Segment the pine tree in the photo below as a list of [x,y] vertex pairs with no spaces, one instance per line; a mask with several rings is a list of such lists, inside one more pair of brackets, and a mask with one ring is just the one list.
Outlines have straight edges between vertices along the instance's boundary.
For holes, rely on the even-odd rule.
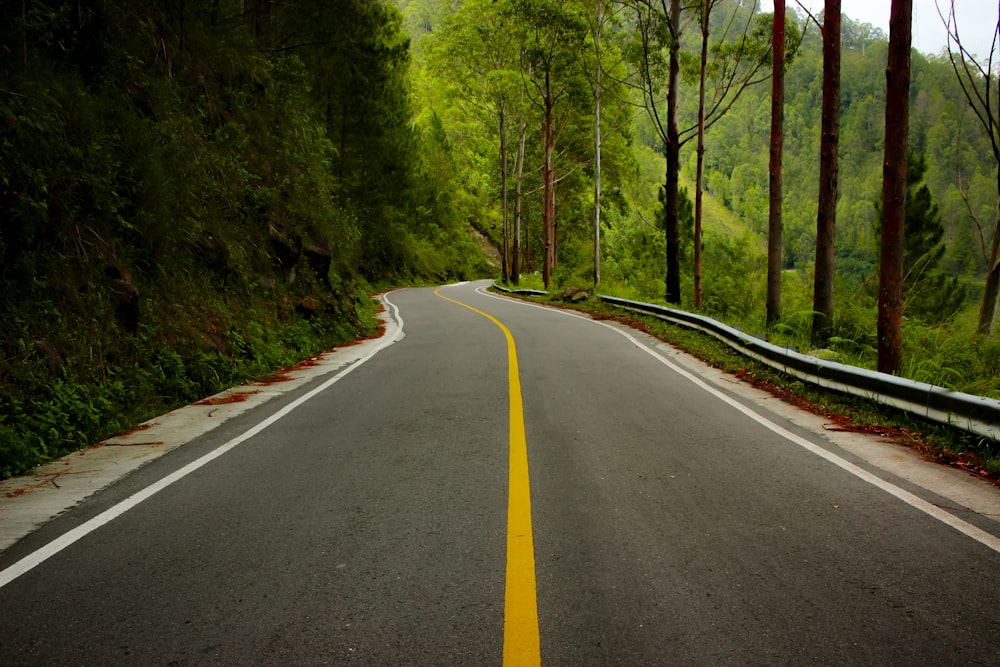
[[[937,324],[951,319],[963,305],[966,297],[966,286],[956,277],[947,275],[939,267],[947,249],[944,241],[944,226],[939,208],[924,180],[928,167],[925,155],[911,155],[908,161],[905,206],[903,311],[906,316],[916,318],[928,324]],[[878,217],[877,236],[881,234],[883,215],[881,205],[877,203]]]

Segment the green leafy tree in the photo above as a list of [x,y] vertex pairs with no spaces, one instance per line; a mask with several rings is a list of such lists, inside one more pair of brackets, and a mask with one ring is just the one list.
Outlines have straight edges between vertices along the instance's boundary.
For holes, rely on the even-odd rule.
[[445,19],[443,28],[435,34],[429,62],[432,69],[439,77],[448,79],[453,100],[473,108],[489,119],[497,148],[502,210],[502,277],[505,282],[521,269],[511,266],[511,228],[509,210],[509,191],[511,120],[523,115],[520,68],[521,49],[512,9],[506,3],[481,0],[471,0],[462,4],[459,10]]
[[388,2],[303,0],[294,4],[260,0],[213,0],[205,3],[126,0],[88,0],[84,2],[0,2],[0,274],[8,317],[0,321],[0,476],[23,469],[74,446],[87,444],[187,401],[289,364],[370,330],[365,281],[482,276],[481,255],[455,213],[453,152],[443,128],[433,117],[414,124],[410,95],[409,44],[398,9]]
[[392,3],[349,0],[338,4],[335,13],[324,0],[305,0],[295,5],[274,5],[273,47],[283,53],[294,53],[303,60],[311,76],[311,95],[323,113],[326,131],[335,151],[330,164],[344,198],[356,212],[359,229],[357,265],[369,280],[389,275],[403,276],[412,273],[415,250],[408,221],[412,220],[414,176],[419,167],[418,138],[412,126],[413,111],[409,93],[409,43],[398,8]]
[[[694,306],[699,309],[702,299],[702,245],[705,137],[706,131],[728,112],[748,87],[767,80],[771,74],[768,69],[772,44],[771,33],[774,25],[764,16],[754,16],[753,11],[740,14],[741,6],[733,6],[731,17],[726,18],[726,28],[717,42],[711,43],[712,13],[721,0],[701,0],[698,15],[701,37],[700,57],[697,65],[698,95],[698,108],[696,125],[680,133],[684,136],[694,133],[697,138],[696,164],[694,247]],[[730,36],[728,25],[742,25],[736,36]],[[689,62],[686,69],[692,79],[695,66]],[[793,23],[791,29],[794,41],[796,31]],[[785,57],[780,62],[785,65]],[[794,54],[794,48],[788,53]]]
[[542,118],[543,165],[542,243],[543,251],[542,269],[544,286],[549,288],[552,270],[557,266],[556,186],[557,182],[556,148],[560,135],[571,119],[583,109],[589,100],[586,78],[578,60],[587,32],[587,23],[580,6],[571,0],[517,0],[516,9],[521,19],[525,36],[522,69],[529,100],[534,104]]
[[[627,50],[637,76],[642,102],[666,158],[665,189],[665,229],[666,245],[665,298],[668,303],[679,304],[681,300],[679,214],[680,151],[684,143],[680,135],[678,120],[681,42],[685,26],[682,20],[682,8],[680,0],[637,0],[629,3],[635,13],[635,28],[632,32],[633,38]],[[666,88],[666,110],[660,110],[664,100],[661,94],[664,83]]]

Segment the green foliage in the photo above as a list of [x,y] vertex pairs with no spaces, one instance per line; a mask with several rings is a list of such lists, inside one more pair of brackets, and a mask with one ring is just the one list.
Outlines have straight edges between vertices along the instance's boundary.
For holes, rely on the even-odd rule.
[[241,0],[206,3],[144,3],[131,0],[98,0],[84,3],[0,3],[0,288],[5,296],[0,328],[0,475],[8,475],[111,434],[163,411],[374,331],[376,324],[366,281],[473,278],[487,272],[481,253],[449,195],[456,180],[440,122],[425,131],[414,125],[410,103],[408,40],[393,4],[347,0],[333,13],[319,0],[275,6],[264,31],[261,16],[248,15]]
[[[738,237],[728,236],[713,233],[708,236],[703,260],[705,268],[704,275],[703,308],[706,313],[724,320],[733,321],[752,321],[763,308],[763,294],[766,287],[766,256],[755,239],[748,235]],[[738,265],[741,270],[737,272],[731,269]]]
[[[196,4],[98,0],[84,3],[2,3],[0,11],[0,288],[6,296],[0,334],[0,474],[9,474],[164,410],[375,329],[365,284],[476,278],[491,272],[473,230],[501,245],[502,173],[513,178],[519,128],[526,127],[521,256],[528,284],[541,256],[543,110],[535,106],[545,71],[557,76],[556,212],[559,284],[589,282],[592,236],[594,7],[571,0],[469,0],[456,6],[439,0],[365,1],[276,3],[267,24],[240,0]],[[973,306],[962,304],[965,284],[974,300],[986,267],[975,222],[996,216],[996,170],[988,140],[966,110],[948,62],[914,53],[910,144],[928,159],[908,194],[908,295],[903,354],[911,377],[996,396],[1000,351],[995,340],[975,339]],[[611,11],[603,28],[602,291],[653,301],[664,293],[664,236],[657,190],[663,179],[662,141],[649,118],[632,119],[628,66],[638,62],[636,13]],[[769,87],[752,85],[706,136],[704,275],[705,312],[751,331],[763,331],[763,242],[767,220]],[[883,125],[885,34],[845,18],[836,318],[830,347],[849,363],[874,364],[874,277]],[[821,49],[815,30],[789,29],[789,42],[802,41],[786,77],[783,320],[769,335],[792,346],[808,347],[817,191]],[[756,17],[747,35],[726,34],[748,7],[728,1],[712,16],[713,78],[725,80],[741,50],[764,59],[770,29],[767,16]],[[690,197],[682,200],[682,275],[691,276],[692,250]],[[680,90],[682,124],[695,117],[697,95],[689,80]],[[695,157],[690,145],[680,160],[687,183],[693,181]],[[665,81],[663,49],[649,63],[653,80]],[[670,41],[662,22],[647,34],[663,48]],[[682,52],[695,53],[696,29],[682,37]]]
[[[945,59],[914,54],[910,145],[927,155],[926,164],[916,158],[908,195],[906,313],[903,357],[910,360],[905,373],[951,387],[993,395],[996,376],[989,363],[977,363],[994,342],[976,337],[970,318],[985,269],[975,226],[959,188],[959,173],[974,215],[991,226],[996,214],[996,168],[987,138],[966,111],[949,64]],[[884,117],[885,34],[845,17],[843,28],[841,154],[836,257],[837,274],[835,319],[829,348],[843,361],[874,368],[878,245],[876,201],[880,200]],[[766,239],[770,92],[767,86],[753,87],[707,132],[704,261],[704,312],[749,331],[763,332],[764,275],[762,242]],[[808,325],[812,318],[812,263],[814,259],[822,55],[818,35],[809,29],[786,73],[783,304],[784,320],[768,335],[777,342],[809,351]],[[642,221],[643,207],[635,206],[635,218],[608,232],[605,292],[656,302],[662,291],[662,243]],[[681,82],[681,119],[694,119],[697,100],[696,79]],[[638,121],[636,135],[648,146],[657,147],[660,139],[645,120]],[[682,44],[689,65],[696,65],[696,30],[688,30]],[[683,175],[693,181],[696,155],[690,145],[682,157]],[[641,177],[646,183],[660,182],[663,171],[645,168]],[[723,32],[713,22],[713,43],[718,43]],[[690,264],[684,260],[681,274],[690,275]],[[684,280],[684,293],[690,293],[690,280]]]
[[1000,399],[1000,364],[1000,341],[994,340],[983,343],[972,338],[967,331],[953,325],[926,326],[912,323],[903,329],[904,359],[903,373],[906,377],[959,391],[987,396]]
[[[949,277],[938,269],[946,250],[943,240],[945,231],[938,206],[935,202],[927,185],[923,181],[928,168],[924,155],[911,154],[908,161],[907,178],[907,190],[905,203],[904,258],[904,315],[917,318],[928,324],[936,324],[952,319],[965,302],[966,288],[957,275]],[[880,236],[882,219],[881,202],[877,200],[878,223],[876,227],[876,236]]]
[[[14,357],[0,366],[5,388],[0,404],[0,475],[7,476],[114,434],[138,422],[243,381],[254,379],[375,330],[374,304],[360,288],[350,299],[350,318],[336,308],[340,305],[323,296],[280,300],[277,312],[267,308],[267,304],[218,298],[198,309],[170,308],[170,324],[144,324],[137,335],[116,346],[117,330],[104,337],[96,330],[76,331],[76,321],[50,312],[45,339],[28,339],[26,325],[3,328],[4,339],[15,342]],[[56,364],[46,355],[48,344],[63,358]]]

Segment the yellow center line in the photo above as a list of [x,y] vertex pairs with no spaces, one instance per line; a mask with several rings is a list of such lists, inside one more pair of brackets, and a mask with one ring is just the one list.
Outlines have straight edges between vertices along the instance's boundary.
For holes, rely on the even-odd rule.
[[514,338],[508,328],[494,317],[469,305],[444,296],[436,289],[438,297],[466,308],[488,319],[501,329],[507,342],[509,399],[510,412],[509,423],[509,471],[504,622],[503,667],[537,667],[541,664],[530,496],[528,461],[518,363]]

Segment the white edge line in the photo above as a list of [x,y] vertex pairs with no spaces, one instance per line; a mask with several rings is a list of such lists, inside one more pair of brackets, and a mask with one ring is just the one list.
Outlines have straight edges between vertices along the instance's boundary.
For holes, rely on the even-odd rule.
[[192,462],[132,495],[26,556],[0,572],[0,589],[82,538],[113,520],[157,493],[221,456],[269,427],[346,376],[381,351],[404,337],[403,324],[398,309],[384,294],[379,297],[390,309],[392,314],[383,337],[373,350],[317,387],[246,431]]
[[704,390],[780,436],[892,495],[914,508],[940,521],[1000,554],[1000,538],[955,516],[912,493],[875,475],[855,464],[791,432],[713,387],[652,349],[626,331],[605,322],[560,309],[548,307],[490,293],[483,288],[478,288],[480,293],[491,298],[501,299],[592,322],[605,327],[623,336],[642,350]]

